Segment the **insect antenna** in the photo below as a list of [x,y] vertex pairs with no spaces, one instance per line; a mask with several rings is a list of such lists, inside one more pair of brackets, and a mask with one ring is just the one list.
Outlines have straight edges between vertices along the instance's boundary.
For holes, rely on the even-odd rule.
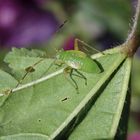
[[39,78],[43,77],[43,75],[45,75],[51,68],[55,63],[56,61],[56,57],[46,70]]
[[61,29],[62,27],[63,29],[64,25],[69,21],[67,19],[65,20],[64,21],[58,28],[54,35],[56,35]]
[[[57,30],[55,32],[51,37],[52,38],[54,38],[61,30],[68,21],[67,19],[65,20],[64,21],[61,25],[60,24]],[[64,49],[60,48],[58,49],[57,47],[57,49],[53,47],[52,46],[52,50],[56,51],[54,52],[57,53],[62,50]],[[50,38],[50,40],[51,40],[51,39]]]

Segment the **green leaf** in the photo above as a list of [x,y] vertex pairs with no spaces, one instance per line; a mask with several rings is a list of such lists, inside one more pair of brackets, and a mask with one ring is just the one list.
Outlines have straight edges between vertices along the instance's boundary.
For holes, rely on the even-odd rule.
[[[14,75],[16,79],[21,80],[21,76],[22,77],[24,76],[26,72],[25,69],[30,66],[31,66],[35,63],[42,59],[43,55],[45,55],[45,53],[41,51],[37,50],[32,50],[30,54],[30,51],[24,48],[21,49],[13,48],[11,52],[7,54],[4,60],[12,70],[12,75]],[[30,76],[27,76],[25,80],[27,82],[32,81],[38,78],[39,78],[46,73],[47,66],[49,66],[52,61],[54,60],[50,59],[44,60],[46,59],[44,59],[43,63],[38,64],[37,69],[35,66],[35,70],[36,72],[30,74]],[[45,65],[46,67],[44,67]]]
[[[84,121],[80,123],[80,124],[72,134],[69,139],[72,140],[82,140],[89,139],[87,140],[98,139],[113,139],[115,136],[117,130],[121,115],[123,109],[127,91],[128,87],[130,73],[131,67],[131,60],[129,59],[127,59],[119,69],[119,70],[112,75],[106,86],[103,90],[102,95],[98,98],[96,102],[92,108],[89,112],[87,116],[84,120]],[[80,135],[82,134],[83,131],[84,133],[84,135]],[[129,114],[125,114],[125,116],[127,115]],[[123,134],[125,133],[127,132],[123,132]]]
[[[118,51],[120,51],[117,47],[117,49],[106,51],[105,55],[101,54],[94,55],[93,58],[100,63],[104,70],[101,74],[90,74],[82,72],[87,78],[88,85],[86,86],[84,82],[81,78],[74,77],[79,87],[79,95],[76,91],[66,79],[63,73],[63,69],[57,70],[55,66],[49,71],[47,75],[40,79],[38,79],[44,72],[48,67],[53,60],[47,59],[40,64],[35,67],[35,72],[30,75],[30,74],[26,77],[32,77],[33,81],[28,79],[28,78],[24,80],[25,85],[22,85],[18,88],[14,90],[15,92],[10,96],[5,101],[1,106],[0,111],[0,132],[1,138],[6,138],[11,137],[15,140],[19,135],[23,133],[25,137],[22,139],[30,139],[30,133],[37,134],[42,134],[47,136],[51,139],[64,139],[70,135],[69,139],[91,139],[95,138],[99,139],[104,138],[112,138],[115,136],[118,126],[120,120],[121,114],[125,100],[128,84],[130,72],[131,65],[129,59],[125,60],[126,56]],[[14,62],[17,60],[13,59],[10,65],[13,70],[19,72],[18,67],[17,66],[15,70],[13,65],[18,66],[18,64],[23,65],[21,61]],[[29,64],[31,59],[30,57],[26,57],[25,61]],[[16,58],[16,55],[12,56],[11,54],[11,58]],[[18,59],[22,59],[22,57],[18,57]],[[22,68],[26,68],[25,64]],[[31,82],[26,84],[25,83],[31,81]]]
[[4,60],[7,64],[8,63],[10,68],[14,70],[20,70],[24,69],[29,66],[33,64],[39,60],[41,59],[41,57],[45,56],[45,53],[42,51],[36,50],[32,50],[30,51],[24,48],[21,49],[13,48],[12,51],[7,54]]

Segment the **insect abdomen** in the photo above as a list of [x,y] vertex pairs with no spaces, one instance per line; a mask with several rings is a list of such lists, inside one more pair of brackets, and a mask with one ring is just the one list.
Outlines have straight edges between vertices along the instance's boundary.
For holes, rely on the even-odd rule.
[[82,71],[89,73],[100,73],[100,71],[101,71],[99,67],[95,61],[88,57],[83,60],[83,64],[81,68]]
[[59,59],[72,68],[76,69],[89,73],[96,73],[100,72],[100,70],[96,63],[89,57],[84,53],[80,51],[64,51],[66,52],[61,52]]
[[83,62],[82,62],[85,57],[86,59],[86,54],[82,53],[84,52],[70,50],[70,51],[61,52],[59,55],[59,60],[63,62],[67,65],[71,67],[72,68],[77,69],[81,69],[81,68],[83,64]]

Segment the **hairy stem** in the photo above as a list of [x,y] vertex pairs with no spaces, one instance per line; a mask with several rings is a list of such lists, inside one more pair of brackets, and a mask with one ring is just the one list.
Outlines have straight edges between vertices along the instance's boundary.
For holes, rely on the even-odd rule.
[[128,49],[128,53],[130,56],[134,56],[133,55],[136,51],[140,45],[140,0],[138,0],[137,4],[136,11],[134,18],[134,20],[132,21],[134,21],[131,32],[130,33],[125,43],[129,48]]

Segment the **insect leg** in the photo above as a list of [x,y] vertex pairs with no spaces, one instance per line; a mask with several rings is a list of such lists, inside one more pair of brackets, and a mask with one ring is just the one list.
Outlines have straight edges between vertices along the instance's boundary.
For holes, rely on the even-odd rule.
[[[83,78],[85,80],[85,85],[87,85],[87,78],[80,72],[77,69],[74,69],[76,73],[77,72],[77,74],[81,75],[79,77]],[[78,76],[78,75],[75,75],[75,76]],[[74,75],[74,74],[73,75]]]
[[[79,50],[79,49],[78,45],[79,47],[78,42],[79,42],[84,45],[88,47],[90,49],[99,53],[102,53],[104,56],[104,53],[94,48],[85,42],[77,38],[76,37],[74,44],[74,48],[75,50]],[[89,50],[85,48],[87,52]]]
[[35,63],[31,66],[27,67],[25,70],[26,72],[21,79],[17,84],[15,88],[17,88],[22,82],[28,74],[34,72],[35,71],[34,67],[44,60],[46,58],[43,58],[41,59]]
[[63,67],[61,66],[65,63],[60,62],[62,63],[58,63],[57,60],[54,64],[59,67]]
[[77,37],[74,41],[74,50],[79,50],[78,44],[78,40]]
[[73,69],[71,69],[70,73],[70,77],[73,82],[75,85],[75,89],[78,90],[78,86],[76,82],[72,76],[73,74]]
[[[26,72],[21,79],[20,79],[15,87],[16,88],[19,86],[28,74],[35,71],[34,67],[44,60],[46,58],[43,58],[41,59],[35,63],[31,66],[27,67],[25,70]],[[6,93],[7,95],[13,92],[11,91],[14,89],[11,89]]]
[[55,63],[53,64],[57,66],[56,69],[56,70],[64,65],[62,64],[64,63],[59,64]]
[[[73,73],[73,69],[72,68],[68,67],[64,69],[64,75],[65,75],[65,77],[68,81],[76,89],[77,93],[79,93],[79,91],[78,91],[78,86],[75,80],[73,79],[72,74]],[[68,77],[66,76],[66,74],[69,74],[70,77],[72,81],[69,80]],[[73,82],[72,82],[73,81]],[[74,83],[74,84],[73,83]]]

